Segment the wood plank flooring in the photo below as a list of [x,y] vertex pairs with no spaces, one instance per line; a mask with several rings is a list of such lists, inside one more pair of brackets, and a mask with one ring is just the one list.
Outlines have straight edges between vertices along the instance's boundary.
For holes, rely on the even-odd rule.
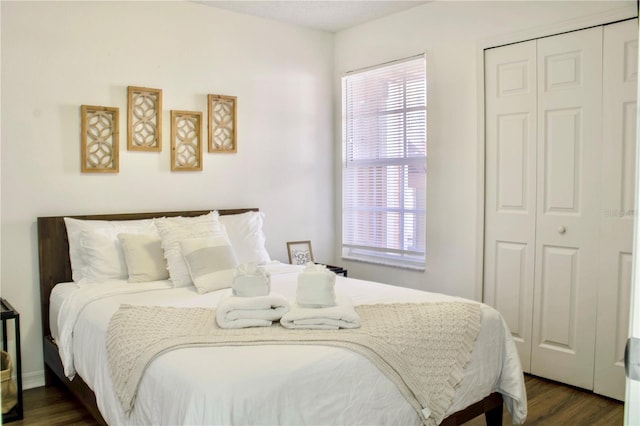
[[[526,425],[537,425],[544,426],[548,425],[603,426],[614,426],[623,424],[624,414],[624,406],[622,402],[597,395],[588,391],[537,377],[525,374],[525,385],[527,390],[528,406],[528,413]],[[478,417],[467,423],[466,426],[479,426],[485,424],[484,418]],[[503,425],[511,425],[510,417],[505,407],[503,415]]]
[[29,425],[46,426],[79,425],[97,425],[89,413],[61,384],[55,386],[34,388],[24,391],[23,396],[24,416],[23,420],[15,421],[7,424],[11,426]]
[[[623,404],[617,401],[596,395],[590,392],[532,376],[525,375],[528,398],[528,414],[527,425],[570,425],[609,426],[622,425],[624,413]],[[62,387],[53,386],[48,388],[41,387],[24,391],[24,420],[8,423],[15,426],[28,425],[56,426],[61,425],[96,425],[89,413]],[[466,423],[470,426],[485,425],[483,416]],[[511,425],[510,418],[505,408],[503,425]]]

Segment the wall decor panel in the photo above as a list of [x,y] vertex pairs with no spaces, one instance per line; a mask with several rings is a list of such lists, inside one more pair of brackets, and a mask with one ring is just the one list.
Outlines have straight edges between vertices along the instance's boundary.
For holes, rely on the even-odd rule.
[[237,153],[237,100],[236,96],[211,95],[208,95],[208,152],[213,153]]
[[119,109],[112,107],[81,105],[81,171],[84,173],[117,173],[119,170]]
[[201,135],[202,121],[202,112],[182,111],[171,110],[171,171],[200,171],[203,169],[202,160],[202,139]]
[[128,133],[127,146],[128,150],[147,151],[161,151],[162,147],[162,90],[140,87],[128,86]]

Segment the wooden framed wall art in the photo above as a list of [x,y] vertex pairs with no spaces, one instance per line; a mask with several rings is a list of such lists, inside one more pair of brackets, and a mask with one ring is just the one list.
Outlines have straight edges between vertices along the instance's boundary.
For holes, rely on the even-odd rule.
[[128,150],[143,151],[161,151],[162,147],[162,90],[140,87],[128,86],[128,139],[127,144]]
[[237,153],[237,97],[233,96],[214,95],[210,94],[208,97],[208,152],[213,153]]
[[85,173],[117,173],[119,170],[119,109],[112,107],[95,106],[81,105],[81,171]]
[[180,111],[171,110],[171,171],[201,171],[203,167],[202,162],[202,112]]

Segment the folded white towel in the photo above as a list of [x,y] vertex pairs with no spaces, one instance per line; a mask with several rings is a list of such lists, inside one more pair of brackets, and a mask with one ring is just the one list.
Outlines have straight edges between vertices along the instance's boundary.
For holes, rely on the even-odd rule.
[[310,308],[302,307],[296,303],[292,303],[291,308],[280,320],[281,325],[286,328],[295,329],[325,329],[356,328],[360,328],[360,318],[354,308],[350,299],[343,295],[337,295],[336,300],[336,306],[323,308]]
[[309,262],[298,276],[297,283],[296,301],[298,305],[302,307],[317,308],[331,307],[336,305],[336,297],[334,288],[336,277],[335,273],[327,269],[325,265],[319,265]]
[[250,297],[265,296],[270,293],[271,275],[263,268],[254,264],[240,264],[242,265],[237,265],[234,271],[234,276],[232,286],[234,296],[243,297]]
[[290,308],[289,302],[282,296],[272,293],[266,296],[250,297],[238,297],[232,295],[232,290],[227,290],[220,300],[216,312],[216,318],[218,325],[222,328],[240,328],[264,326],[270,326],[272,322],[280,319]]

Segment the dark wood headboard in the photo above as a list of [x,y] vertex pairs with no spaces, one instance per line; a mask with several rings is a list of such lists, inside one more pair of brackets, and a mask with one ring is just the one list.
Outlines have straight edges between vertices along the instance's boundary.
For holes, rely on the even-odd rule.
[[[212,210],[142,213],[87,215],[80,216],[74,215],[47,217],[38,217],[37,221],[38,227],[38,242],[42,325],[43,337],[50,336],[49,313],[49,301],[51,292],[54,286],[59,283],[72,281],[72,275],[69,254],[69,247],[64,217],[88,220],[126,220],[147,219],[161,217],[190,216],[197,216],[209,213]],[[240,209],[232,209],[218,210],[221,215],[237,214],[252,211],[258,211],[258,208],[244,208]]]

